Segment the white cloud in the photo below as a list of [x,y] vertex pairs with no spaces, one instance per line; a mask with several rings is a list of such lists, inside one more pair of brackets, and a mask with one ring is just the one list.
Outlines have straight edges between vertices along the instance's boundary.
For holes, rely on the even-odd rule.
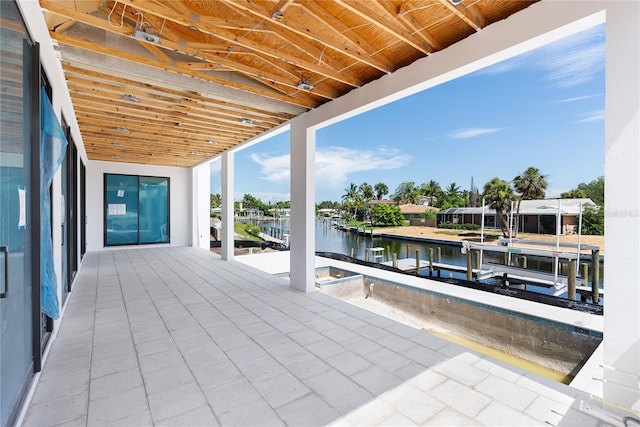
[[598,111],[593,111],[582,113],[581,112],[580,116],[584,117],[574,123],[586,123],[605,120],[605,110],[596,110]]
[[590,99],[598,97],[600,97],[604,94],[596,94],[592,95],[587,95],[574,97],[566,98],[553,102],[556,104],[568,103],[581,101],[583,100]]
[[260,166],[260,172],[263,176],[263,179],[270,181],[281,181],[288,180],[290,175],[290,158],[289,154],[285,154],[273,157],[267,154],[252,153],[249,158]]
[[456,139],[465,139],[498,132],[505,128],[467,128],[465,129],[459,129],[447,135],[448,137]]
[[[338,146],[332,146],[316,151],[316,182],[319,187],[337,188],[346,184],[351,173],[375,170],[387,170],[396,169],[408,164],[412,157],[394,148],[380,148],[376,150],[361,150]],[[254,153],[250,157],[260,168],[262,179],[275,182],[286,181],[290,176],[290,158],[288,154],[275,156]]]
[[218,159],[213,161],[210,163],[210,171],[211,175],[220,173],[221,171],[221,161],[222,160]]
[[547,80],[554,86],[561,87],[572,87],[593,80],[598,72],[604,68],[605,50],[604,27],[603,25],[579,33],[545,46],[510,59],[481,71],[485,74],[499,74],[518,69],[524,69],[542,72]]

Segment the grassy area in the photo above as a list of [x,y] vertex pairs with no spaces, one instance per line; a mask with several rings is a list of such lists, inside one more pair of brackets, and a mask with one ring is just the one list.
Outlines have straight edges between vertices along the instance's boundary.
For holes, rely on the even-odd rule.
[[248,224],[236,222],[234,224],[234,233],[236,234],[236,238],[242,240],[246,240],[259,241],[261,240],[257,237],[250,234],[245,231],[245,226]]

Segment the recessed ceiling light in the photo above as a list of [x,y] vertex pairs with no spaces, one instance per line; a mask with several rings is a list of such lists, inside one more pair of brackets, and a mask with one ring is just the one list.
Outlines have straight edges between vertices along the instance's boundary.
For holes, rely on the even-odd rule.
[[217,144],[217,141],[213,140],[209,140],[208,143],[211,144]]
[[463,0],[449,0],[452,5],[456,6],[463,2]]
[[200,153],[196,151],[193,151],[189,154],[196,156],[200,154]]
[[244,117],[240,119],[240,121],[241,123],[247,125],[252,125],[254,122],[254,120],[249,118]]
[[115,155],[115,154],[111,156],[113,159],[117,159],[121,156],[118,155]]
[[284,17],[284,15],[282,11],[281,11],[278,10],[273,12],[272,17],[274,20],[278,20],[278,21],[283,19]]
[[126,101],[130,102],[139,103],[139,98],[138,98],[135,96],[127,94],[123,94],[121,98]]
[[129,129],[125,127],[115,127],[116,131],[123,132],[129,132]]
[[120,143],[115,142],[111,144],[114,146],[119,147],[123,147],[124,145]]
[[182,161],[178,161],[177,160],[176,165],[183,165],[183,162]]
[[299,82],[297,86],[300,89],[309,91],[313,89],[314,87],[315,86],[308,81],[310,80],[304,79]]

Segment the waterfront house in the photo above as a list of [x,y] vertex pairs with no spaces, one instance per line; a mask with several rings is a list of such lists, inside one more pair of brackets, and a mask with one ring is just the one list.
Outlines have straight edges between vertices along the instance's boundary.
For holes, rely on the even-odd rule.
[[[597,206],[591,199],[559,199],[523,200],[520,207],[520,215],[518,223],[518,231],[522,232],[542,234],[556,234],[556,227],[559,214],[560,218],[560,234],[577,234],[581,209]],[[443,210],[437,213],[437,224],[447,223],[454,224],[473,224],[482,225],[483,207],[463,207]],[[484,206],[484,226],[488,229],[499,229],[501,224],[494,209]],[[515,224],[516,204],[514,203],[514,212],[506,212],[508,220],[513,213],[513,224]]]
[[422,219],[424,214],[430,211],[435,212],[439,212],[438,208],[431,207],[425,204],[403,204],[398,206],[399,207],[405,220]]

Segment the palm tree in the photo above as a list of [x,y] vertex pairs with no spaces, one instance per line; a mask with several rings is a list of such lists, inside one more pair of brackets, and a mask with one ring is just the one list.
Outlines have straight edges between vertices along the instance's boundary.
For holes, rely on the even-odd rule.
[[374,186],[375,195],[377,200],[381,200],[385,195],[389,193],[389,190],[387,185],[381,182],[380,183],[376,183]]
[[358,189],[360,194],[366,203],[374,198],[374,193],[373,188],[369,184],[365,182],[365,183],[361,184]]
[[425,184],[423,183],[420,188],[421,192],[426,196],[429,197],[429,205],[433,207],[434,199],[438,194],[442,191],[440,185],[435,180],[431,180]]
[[518,227],[519,229],[519,216],[521,201],[524,200],[530,200],[543,199],[545,196],[545,191],[548,185],[547,176],[540,173],[540,170],[534,167],[528,167],[523,174],[517,176],[513,179],[514,189],[518,194],[518,198],[516,212],[516,224],[515,233],[517,237]]
[[[488,202],[490,208],[494,209],[502,224],[503,237],[510,237],[511,232],[505,216],[505,211],[509,210],[514,197],[513,191],[510,185],[507,181],[495,177],[484,185],[484,197]],[[508,236],[505,230],[509,231]]]
[[349,205],[353,204],[355,205],[354,216],[355,218],[355,211],[357,208],[356,198],[358,194],[358,188],[354,183],[350,183],[349,187],[344,189],[345,192],[342,196],[343,203],[348,210]]

